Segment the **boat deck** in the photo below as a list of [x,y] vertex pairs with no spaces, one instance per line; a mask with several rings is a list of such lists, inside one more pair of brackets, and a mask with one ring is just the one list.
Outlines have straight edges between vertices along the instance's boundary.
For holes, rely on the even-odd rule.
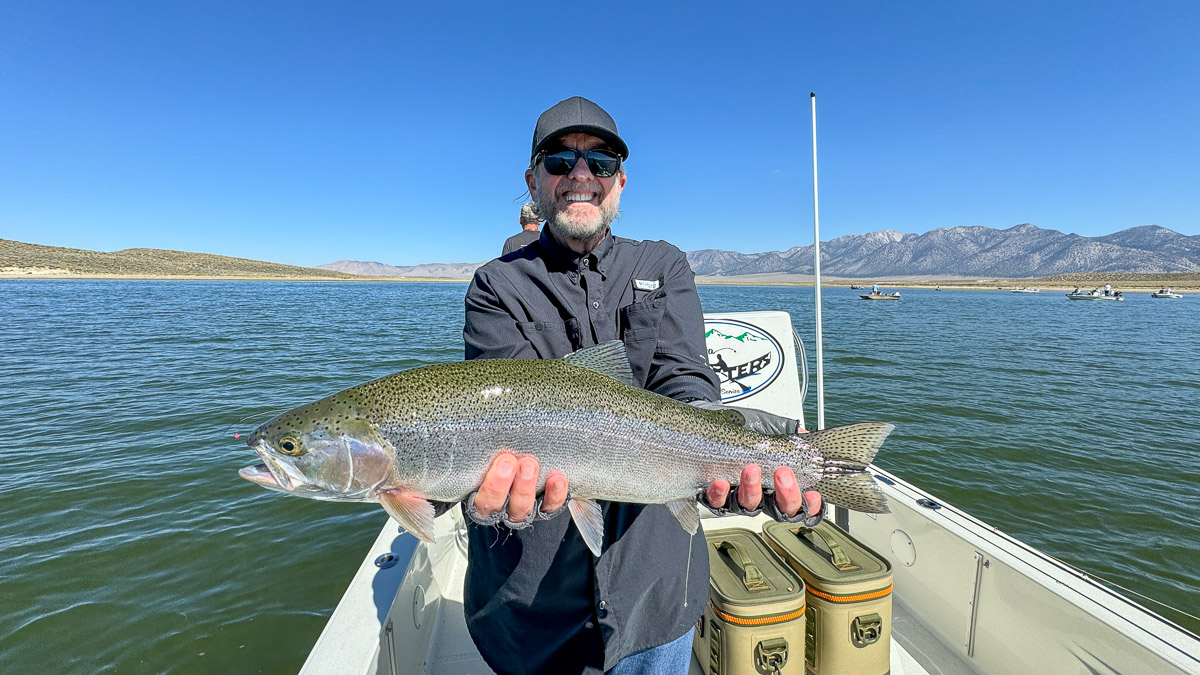
[[[1200,638],[1054,560],[944,502],[931,510],[932,496],[874,466],[893,512],[889,515],[849,513],[851,531],[867,545],[891,558],[894,578],[891,672],[908,675],[989,672],[1057,673],[1070,672],[1115,672],[1154,675],[1169,673],[1200,674]],[[392,675],[490,673],[467,634],[462,603],[463,582],[466,570],[466,530],[461,516],[456,509],[436,521],[436,544],[424,545],[389,522],[379,534],[301,670],[311,674]],[[731,516],[702,520],[705,528],[758,527],[768,519]],[[397,564],[381,570],[374,561],[385,554]],[[704,673],[697,662],[690,672]]]
[[[491,672],[468,636],[464,618],[462,591],[466,568],[465,525],[457,509],[438,521],[439,539],[434,546],[420,546],[413,536],[399,533],[393,522],[384,527],[350,585],[303,668],[301,673],[380,673],[444,675],[485,674]],[[917,620],[900,601],[893,604],[891,672],[898,675],[963,674],[974,672]],[[704,518],[701,524],[706,528],[745,527],[757,529],[770,519],[732,516],[720,519]],[[382,570],[373,563],[379,556],[391,554],[399,564]],[[706,675],[706,670],[693,658],[690,674]]]

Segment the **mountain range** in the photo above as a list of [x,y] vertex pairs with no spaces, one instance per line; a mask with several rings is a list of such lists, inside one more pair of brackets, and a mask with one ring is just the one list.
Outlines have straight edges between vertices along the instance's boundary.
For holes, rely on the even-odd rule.
[[[919,235],[886,230],[840,237],[821,244],[823,274],[835,277],[862,278],[921,276],[1009,278],[1030,278],[1079,273],[1179,273],[1200,272],[1200,236],[1186,236],[1156,225],[1134,227],[1101,237],[1086,237],[1024,224],[1001,230],[980,226],[939,228]],[[722,277],[761,274],[813,274],[813,248],[810,244],[780,251],[747,254],[713,249],[686,252],[688,261],[697,275]],[[380,263],[343,260],[316,267],[361,275],[460,278],[469,278],[481,263],[442,263],[397,267]]]
[[[1024,224],[1002,230],[978,226],[935,229],[923,234],[907,234],[889,230],[846,236],[822,243],[822,272],[827,275],[855,278],[894,276],[942,275],[962,277],[1029,278],[1074,273],[1175,273],[1200,271],[1200,236],[1185,236],[1156,225],[1136,227],[1101,237],[1084,237]],[[717,250],[692,251],[686,255],[697,275],[720,276],[772,273],[813,274],[813,246],[801,246],[781,252],[743,254]]]
[[484,263],[430,263],[411,266],[394,266],[383,263],[345,260],[340,260],[336,262],[314,266],[319,269],[336,271],[350,274],[368,276],[398,276],[428,278],[469,279],[473,276],[474,271]]

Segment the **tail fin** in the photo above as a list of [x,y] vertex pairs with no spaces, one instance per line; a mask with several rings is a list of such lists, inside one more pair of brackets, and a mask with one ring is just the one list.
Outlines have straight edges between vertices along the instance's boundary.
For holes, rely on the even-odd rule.
[[891,423],[867,422],[830,428],[799,435],[800,439],[814,447],[823,458],[822,477],[813,488],[818,491],[831,503],[854,510],[870,513],[890,513],[886,498],[870,474],[866,471],[866,467],[874,458],[879,448],[894,427]]

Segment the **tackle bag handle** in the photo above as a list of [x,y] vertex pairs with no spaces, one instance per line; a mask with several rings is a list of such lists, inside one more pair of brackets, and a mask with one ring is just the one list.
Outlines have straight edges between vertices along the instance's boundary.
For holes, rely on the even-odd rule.
[[749,553],[730,541],[721,541],[714,544],[719,553],[724,553],[736,564],[740,563],[743,572],[742,582],[747,591],[760,591],[769,589],[760,571],[753,561]]
[[824,536],[819,532],[812,528],[799,527],[788,530],[815,551],[823,553],[817,543],[807,535],[812,535],[829,550],[829,560],[834,567],[840,571],[849,571],[863,569],[851,560],[838,542]]

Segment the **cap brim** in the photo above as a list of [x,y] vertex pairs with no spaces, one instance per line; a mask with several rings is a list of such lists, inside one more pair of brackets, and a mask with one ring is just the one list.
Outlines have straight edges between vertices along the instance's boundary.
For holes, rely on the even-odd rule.
[[610,148],[618,153],[623,160],[628,158],[629,153],[627,145],[620,137],[605,129],[590,125],[571,125],[557,130],[541,141],[534,149],[531,157],[535,156],[551,143],[565,135],[573,133],[583,133],[600,138],[606,142]]

